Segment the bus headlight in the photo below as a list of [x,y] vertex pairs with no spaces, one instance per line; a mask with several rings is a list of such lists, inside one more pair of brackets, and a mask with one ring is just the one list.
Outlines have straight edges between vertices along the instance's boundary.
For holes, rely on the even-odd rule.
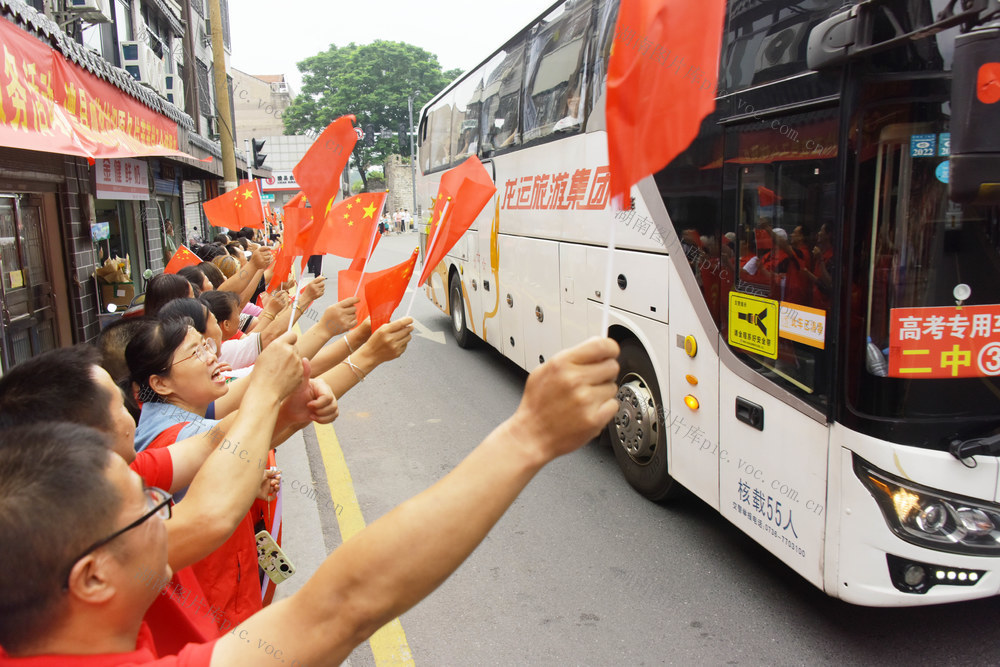
[[985,556],[1000,556],[1000,506],[932,489],[881,471],[854,454],[854,469],[857,476],[875,499],[890,529],[903,540],[924,547],[946,552]]

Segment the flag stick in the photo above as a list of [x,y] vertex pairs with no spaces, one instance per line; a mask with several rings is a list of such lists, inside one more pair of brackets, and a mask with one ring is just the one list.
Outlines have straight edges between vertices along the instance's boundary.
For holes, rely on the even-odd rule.
[[[376,237],[379,229],[379,222],[388,196],[384,197],[374,224],[368,252],[367,253],[365,262],[362,269],[362,276],[357,285],[354,297],[357,297],[360,291],[363,278],[372,255]],[[389,194],[387,190],[386,195]]]
[[615,238],[616,224],[612,223],[608,246],[608,254],[605,283],[603,297],[602,322],[600,332],[600,336],[606,336],[608,332],[610,311],[610,298],[612,286],[613,268],[613,261],[615,249]]
[[292,305],[293,307],[293,311],[290,317],[288,329],[287,331],[291,332],[295,322],[295,314],[301,291],[298,278],[296,275],[295,263],[293,258],[291,269],[293,278],[295,279],[295,288],[296,290]]
[[[431,243],[425,251],[424,260],[421,264],[421,275],[425,267],[425,263],[427,259],[431,254],[434,247],[437,241],[444,222],[445,216],[451,202],[451,197],[448,197],[437,224]],[[409,317],[416,298],[417,289],[415,288],[407,311],[406,316]]]
[[260,182],[258,179],[254,179],[255,184],[261,208],[262,217],[262,221],[266,227],[268,223],[263,201],[262,192]]

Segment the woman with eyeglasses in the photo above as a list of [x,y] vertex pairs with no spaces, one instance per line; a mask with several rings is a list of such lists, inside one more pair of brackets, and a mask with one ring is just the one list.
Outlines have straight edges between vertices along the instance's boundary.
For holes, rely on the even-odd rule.
[[[143,405],[136,433],[136,448],[166,446],[178,440],[212,429],[217,421],[204,418],[211,405],[215,417],[220,418],[238,407],[240,395],[255,378],[253,374],[226,386],[225,366],[216,355],[215,339],[198,331],[189,317],[157,322],[137,333],[126,348],[126,357],[134,386]],[[337,342],[323,348],[335,328],[353,326],[356,300],[350,299],[327,308],[322,319],[301,337],[295,345],[303,358],[313,357],[314,374],[322,372],[319,378],[338,398],[382,363],[400,357],[411,338],[412,321],[409,317],[384,325],[373,336],[367,321]],[[215,606],[224,610],[225,619],[235,625],[261,608],[260,587],[256,577],[257,569],[254,517],[249,513],[240,526],[220,549],[193,566],[208,600]],[[274,443],[279,443],[309,421],[282,429],[275,427]],[[260,466],[262,478],[267,464],[263,459],[246,463]]]
[[[208,407],[229,393],[223,373],[225,366],[217,357],[215,339],[198,331],[190,318],[181,317],[160,321],[151,321],[134,336],[125,350],[133,385],[137,386],[142,408],[136,434],[136,449],[167,446],[179,440],[216,429],[219,420],[205,418]],[[257,561],[254,524],[257,515],[251,510],[224,544],[192,567],[208,602],[224,612],[225,620],[235,624],[261,608],[260,585],[257,579]],[[324,382],[307,381],[296,394],[294,402],[281,403],[271,446],[277,446],[295,431],[312,421],[330,421],[330,412],[336,415],[336,404]],[[262,486],[259,498],[266,498],[277,490],[278,480],[267,478],[267,454],[251,459],[239,443],[225,440],[217,446],[258,471]],[[255,378],[252,373],[241,385],[244,392],[251,382],[271,382],[269,377]],[[183,503],[183,491],[175,494],[175,500]]]

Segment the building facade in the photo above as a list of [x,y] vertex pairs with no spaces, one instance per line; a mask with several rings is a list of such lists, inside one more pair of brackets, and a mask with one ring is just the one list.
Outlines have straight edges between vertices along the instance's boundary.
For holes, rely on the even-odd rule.
[[233,102],[236,114],[236,130],[238,142],[248,141],[252,138],[260,138],[284,135],[283,114],[294,98],[294,93],[283,75],[250,75],[233,67],[232,71],[233,89]]
[[[0,0],[0,40],[4,45],[5,66],[0,74],[0,367],[7,368],[47,349],[95,339],[112,303],[119,307],[144,290],[143,275],[159,273],[164,265],[165,221],[172,220],[176,243],[207,234],[200,203],[217,194],[222,172],[214,89],[211,84],[212,52],[205,0],[33,0]],[[224,30],[228,44],[228,6],[223,0]],[[95,273],[107,273],[115,285],[101,283]],[[107,259],[122,258],[121,266],[103,267]]]
[[400,155],[388,155],[384,163],[384,171],[386,186],[389,193],[387,199],[385,210],[390,213],[405,209],[413,215],[415,220],[419,220],[424,208],[431,203],[417,201],[416,211],[414,209],[413,185],[414,177],[412,161]]

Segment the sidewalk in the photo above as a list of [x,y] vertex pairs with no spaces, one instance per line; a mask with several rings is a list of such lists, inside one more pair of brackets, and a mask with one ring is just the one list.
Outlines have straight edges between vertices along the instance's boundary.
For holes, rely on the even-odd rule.
[[[336,516],[330,507],[329,494],[326,490],[321,461],[314,477],[305,438],[309,438],[315,443],[314,427],[311,425],[293,435],[276,450],[277,463],[282,472],[282,548],[297,570],[295,575],[278,585],[274,601],[287,598],[299,589],[318,568],[328,554],[339,545],[339,533],[336,522]],[[338,539],[336,544],[326,545],[326,534]],[[324,530],[324,514],[326,522],[332,524],[333,530]]]

